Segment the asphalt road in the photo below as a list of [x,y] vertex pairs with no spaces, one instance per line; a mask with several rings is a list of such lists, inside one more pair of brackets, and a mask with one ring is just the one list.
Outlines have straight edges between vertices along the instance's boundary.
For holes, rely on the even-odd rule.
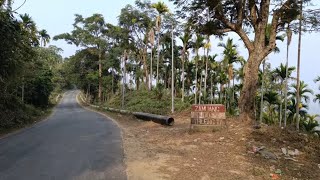
[[84,109],[77,104],[76,97],[77,91],[68,91],[65,95],[61,102],[55,109],[53,114],[48,119],[37,124],[30,128],[25,129],[13,135],[0,139],[0,180],[105,180],[114,179],[121,180],[126,179],[125,167],[123,161],[123,152],[120,129],[110,120],[99,114]]

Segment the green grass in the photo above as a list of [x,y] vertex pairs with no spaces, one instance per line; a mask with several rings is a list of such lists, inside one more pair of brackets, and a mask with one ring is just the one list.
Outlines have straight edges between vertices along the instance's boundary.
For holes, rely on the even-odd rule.
[[[171,96],[169,91],[165,90],[160,90],[162,91],[156,90],[149,91],[147,90],[141,90],[137,91],[130,91],[126,93],[125,100],[125,105],[124,109],[134,112],[143,112],[157,114],[162,115],[166,115],[171,113]],[[121,109],[121,95],[117,94],[111,97],[105,104],[102,104],[105,106],[114,108]],[[179,99],[175,99],[175,111],[179,112],[184,110],[190,108],[190,103],[184,103]]]

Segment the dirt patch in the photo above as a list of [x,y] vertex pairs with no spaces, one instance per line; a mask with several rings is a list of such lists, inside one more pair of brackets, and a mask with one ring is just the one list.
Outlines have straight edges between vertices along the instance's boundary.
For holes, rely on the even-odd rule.
[[320,179],[320,142],[319,138],[313,138],[310,136],[290,130],[283,130],[279,128],[273,127],[266,127],[266,126],[261,129],[252,132],[250,137],[251,141],[248,144],[262,147],[260,146],[265,146],[268,152],[270,152],[276,156],[278,160],[263,160],[262,156],[256,157],[252,156],[251,160],[252,164],[257,164],[264,169],[277,169],[281,170],[282,178],[285,179]]
[[228,120],[229,128],[215,133],[189,133],[189,113],[182,113],[175,115],[175,125],[171,127],[167,127],[151,122],[147,122],[139,120],[133,117],[119,114],[108,113],[108,115],[116,119],[124,131],[124,145],[126,157],[127,169],[129,179],[139,180],[154,179],[212,179],[255,179],[254,175],[248,176],[251,172],[252,167],[246,158],[246,137],[249,135],[241,124],[232,120]]
[[[116,120],[124,131],[124,145],[126,160],[128,178],[134,180],[147,180],[151,179],[156,180],[168,179],[173,180],[192,180],[196,179],[203,180],[254,179],[320,179],[320,171],[319,140],[310,139],[304,135],[291,135],[296,132],[281,131],[277,128],[264,127],[258,130],[254,130],[251,125],[232,119],[227,120],[228,128],[217,132],[209,133],[189,133],[189,127],[190,119],[189,112],[186,112],[173,115],[175,119],[175,125],[171,127],[164,126],[151,122],[142,121],[130,116],[108,112],[107,114]],[[282,146],[288,149],[298,149],[300,154],[292,160],[285,159],[281,151]],[[263,147],[269,153],[276,156],[278,159],[267,158],[260,153],[254,153],[253,148]]]

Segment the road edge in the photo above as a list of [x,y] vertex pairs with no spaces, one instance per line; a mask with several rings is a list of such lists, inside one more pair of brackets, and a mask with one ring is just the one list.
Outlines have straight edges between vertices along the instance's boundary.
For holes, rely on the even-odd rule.
[[108,119],[110,120],[117,125],[117,127],[120,129],[121,141],[122,139],[121,144],[123,150],[124,156],[124,157],[123,161],[125,166],[125,173],[127,180],[129,180],[127,164],[127,153],[124,144],[124,128],[114,119],[105,113],[97,110],[97,109],[92,108],[88,106],[85,106],[83,101],[79,99],[80,94],[81,96],[81,91],[79,91],[76,96],[76,100],[79,105],[84,109],[101,115],[105,117],[107,121]]
[[7,134],[5,134],[2,136],[0,136],[0,140],[2,140],[13,136],[23,132],[24,131],[34,128],[37,125],[43,123],[49,120],[53,115],[56,111],[56,107],[61,104],[62,100],[64,97],[67,91],[63,93],[62,96],[59,101],[52,109],[52,110],[47,116],[43,117],[43,119],[41,118],[39,118],[43,120],[41,120],[26,126],[13,131]]

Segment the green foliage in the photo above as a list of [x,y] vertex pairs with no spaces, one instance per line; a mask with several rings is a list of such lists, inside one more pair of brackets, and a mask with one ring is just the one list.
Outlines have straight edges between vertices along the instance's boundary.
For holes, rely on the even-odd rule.
[[0,133],[5,132],[12,129],[20,128],[32,123],[40,117],[48,113],[49,112],[45,109],[40,109],[33,107],[35,106],[25,104],[19,99],[16,96],[8,94],[2,94],[1,92],[0,97],[0,111],[1,109],[0,118]]
[[37,107],[45,107],[49,105],[49,97],[54,88],[54,85],[52,81],[53,75],[52,71],[44,69],[35,77],[24,83],[26,84],[25,88],[29,91],[26,91],[25,95],[25,99],[26,103],[31,104],[32,104]]
[[[165,115],[169,114],[171,111],[171,97],[168,91],[165,90],[160,87],[159,88],[151,91],[149,91],[146,89],[142,89],[138,91],[128,91],[125,97],[125,109],[136,112],[144,112]],[[115,94],[107,101],[105,105],[108,107],[119,108],[120,110],[121,106],[121,97],[119,94]],[[180,101],[182,100],[180,99],[175,99],[175,109],[177,112],[185,110],[189,108],[190,108],[190,103]],[[159,93],[162,93],[161,97],[160,99]]]
[[12,14],[10,6],[3,10],[1,6],[0,13],[0,53],[0,101],[0,131],[3,132],[8,129],[12,129],[22,127],[28,124],[33,123],[36,118],[44,114],[51,105],[49,98],[54,88],[61,89],[65,87],[64,82],[63,73],[61,68],[62,58],[59,54],[60,50],[55,47],[44,48],[38,47],[39,42],[38,38],[42,38],[42,42],[45,43],[49,41],[50,37],[45,30],[38,32],[35,23],[29,15],[25,14],[16,17]]
[[319,126],[319,124],[316,120],[316,118],[320,115],[308,115],[300,121],[301,124],[303,128],[306,132],[312,133],[317,132],[315,128],[318,126]]

